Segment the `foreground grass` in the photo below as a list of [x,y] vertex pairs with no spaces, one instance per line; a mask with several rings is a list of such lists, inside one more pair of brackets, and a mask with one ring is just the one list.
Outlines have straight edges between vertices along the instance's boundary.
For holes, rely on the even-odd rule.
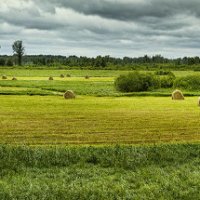
[[170,200],[176,199],[179,200],[198,200],[200,195],[200,144],[189,144],[185,145],[170,145],[146,147],[119,146],[113,147],[102,147],[98,148],[92,147],[37,147],[38,148],[0,146],[0,200],[9,199],[60,199],[81,200],[94,199],[107,200],[118,199],[153,200],[157,199]]
[[53,96],[0,96],[1,107],[0,114],[0,124],[1,128],[0,135],[0,143],[19,144],[45,145],[50,144],[116,144],[120,143],[127,144],[135,144],[173,142],[177,142],[200,141],[200,128],[199,123],[200,111],[198,106],[196,97],[189,97],[184,101],[173,101],[167,97],[87,97],[79,96],[74,100],[64,100],[63,97]]

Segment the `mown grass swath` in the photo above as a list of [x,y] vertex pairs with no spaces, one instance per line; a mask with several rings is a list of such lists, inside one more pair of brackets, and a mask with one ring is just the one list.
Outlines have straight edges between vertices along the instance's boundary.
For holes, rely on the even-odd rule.
[[197,105],[198,97],[187,97],[185,101],[172,101],[170,97],[92,97],[79,96],[73,100],[66,100],[61,96],[48,96],[44,97],[40,96],[20,96],[0,96],[1,107],[0,114],[1,127],[0,138],[0,143],[25,144],[80,144],[115,144],[122,143],[126,144],[130,143],[135,144],[173,142],[197,141],[200,139],[199,115],[200,111]]

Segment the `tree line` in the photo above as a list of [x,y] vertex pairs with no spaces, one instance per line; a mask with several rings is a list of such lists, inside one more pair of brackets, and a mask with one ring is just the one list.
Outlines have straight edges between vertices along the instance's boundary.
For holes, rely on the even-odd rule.
[[13,51],[13,55],[0,55],[0,66],[12,66],[16,65],[35,66],[52,66],[57,67],[61,66],[72,67],[84,68],[99,69],[134,69],[142,66],[148,68],[148,67],[167,66],[168,68],[173,67],[186,67],[193,65],[200,65],[200,57],[196,56],[197,57],[188,57],[172,59],[166,58],[160,55],[151,56],[145,55],[141,57],[129,57],[117,58],[109,56],[110,55],[105,56],[89,57],[81,56],[79,57],[74,55],[70,56],[46,55],[24,55],[25,51],[25,48],[22,41],[15,41],[12,46]]

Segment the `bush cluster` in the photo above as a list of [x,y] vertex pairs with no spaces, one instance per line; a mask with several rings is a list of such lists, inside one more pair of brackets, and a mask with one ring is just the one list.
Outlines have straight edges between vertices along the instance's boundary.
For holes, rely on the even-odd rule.
[[134,92],[147,91],[151,91],[149,90],[160,88],[160,78],[155,75],[151,73],[145,73],[133,72],[126,75],[120,75],[115,81],[115,85],[116,89],[122,92]]
[[170,75],[166,75],[168,76],[164,76],[160,77],[161,87],[162,88],[172,88],[174,84],[174,82],[176,78],[177,77]]
[[188,75],[188,76],[177,78],[174,83],[174,87],[176,88],[180,88],[188,90],[188,91],[193,90],[200,90],[200,75]]

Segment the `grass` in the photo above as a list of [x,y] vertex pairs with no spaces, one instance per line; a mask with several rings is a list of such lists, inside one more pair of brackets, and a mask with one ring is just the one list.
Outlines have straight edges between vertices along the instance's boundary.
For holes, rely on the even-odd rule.
[[82,147],[78,148],[74,147],[37,147],[33,148],[27,147],[22,147],[0,146],[0,199],[4,200],[11,199],[68,199],[72,200],[79,199],[83,200],[92,199],[108,200],[113,199],[119,199],[152,200],[157,199],[170,200],[175,199],[180,200],[189,199],[198,200],[200,187],[200,159],[199,161],[200,148],[200,144],[188,144],[182,145],[167,145],[147,147],[120,146],[110,147]]
[[[172,101],[170,97],[171,89],[160,89],[152,92],[134,93],[127,94],[117,92],[114,87],[114,81],[115,77],[128,71],[53,70],[40,70],[6,69],[0,68],[0,74],[8,75],[8,80],[0,80],[0,199],[4,200],[23,199],[46,199],[50,200],[59,199],[97,200],[118,199],[152,200],[156,199],[167,200],[177,199],[182,200],[199,200],[200,182],[200,143],[200,129],[199,124],[200,110],[197,104],[197,97],[188,97],[186,96],[200,95],[200,92],[184,91],[186,97],[184,101]],[[68,89],[74,90],[78,96],[75,100],[64,100],[62,94]],[[182,72],[173,72],[180,77],[195,73],[189,70]],[[60,74],[71,74],[70,78],[59,78]],[[48,81],[48,76],[53,76],[55,81]],[[11,81],[12,76],[16,76],[19,80]],[[89,80],[84,79],[85,74],[91,76]]]
[[101,80],[102,81],[96,80],[86,80],[82,78],[82,80],[79,79],[75,80],[65,80],[67,81],[59,80],[52,81],[46,80],[26,80],[10,81],[8,80],[4,81],[0,81],[0,86],[3,87],[15,87],[28,88],[31,90],[40,89],[41,91],[46,90],[57,92],[61,92],[63,93],[67,90],[73,90],[76,94],[81,95],[86,95],[103,96],[107,96],[114,95],[118,93],[115,89],[114,86],[113,81]]
[[[5,75],[13,77],[13,76],[20,77],[47,77],[51,76],[58,77],[62,74],[66,75],[69,74],[73,77],[83,77],[87,75],[91,76],[92,77],[116,77],[122,74],[125,74],[131,72],[131,71],[111,70],[67,70],[47,69],[14,69],[4,68],[0,67],[0,76]],[[178,77],[190,75],[200,74],[200,72],[194,71],[173,71],[174,74]]]
[[[62,95],[67,89],[73,90],[76,94],[80,95],[99,96],[139,96],[170,96],[173,90],[174,89],[161,89],[149,92],[137,93],[122,93],[115,90],[114,83],[115,78],[120,74],[128,73],[128,71],[101,70],[38,70],[16,69],[8,69],[0,68],[0,74],[5,74],[8,76],[8,80],[0,80],[0,94],[9,95],[47,95]],[[200,72],[184,71],[174,72],[178,78],[180,77],[193,74],[197,74]],[[183,91],[185,96],[199,96],[200,92],[196,91]],[[72,77],[59,78],[60,74],[70,74]],[[49,81],[47,77],[52,76],[54,77],[54,81]],[[13,76],[16,76],[18,80],[16,82],[11,80]],[[85,79],[84,77],[86,74],[92,77],[89,79]],[[16,90],[12,89],[15,88]]]
[[28,69],[30,70],[24,69],[16,69],[0,68],[0,75],[14,76],[19,77],[47,77],[51,76],[58,77],[62,74],[66,75],[69,74],[73,77],[84,77],[87,75],[94,77],[116,77],[121,74],[126,73],[130,72],[129,71],[125,71],[109,70],[60,70],[50,69],[52,70],[46,69],[42,70],[38,69],[37,70],[33,69]]
[[62,97],[54,96],[10,96],[0,96],[1,107],[0,114],[0,123],[1,127],[0,138],[0,143],[37,145],[60,144],[133,144],[176,142],[191,142],[200,140],[200,132],[199,121],[200,111],[197,105],[197,97],[189,97],[184,101],[172,101],[171,98],[165,97],[103,97],[105,98],[81,96],[74,100],[66,100]]

